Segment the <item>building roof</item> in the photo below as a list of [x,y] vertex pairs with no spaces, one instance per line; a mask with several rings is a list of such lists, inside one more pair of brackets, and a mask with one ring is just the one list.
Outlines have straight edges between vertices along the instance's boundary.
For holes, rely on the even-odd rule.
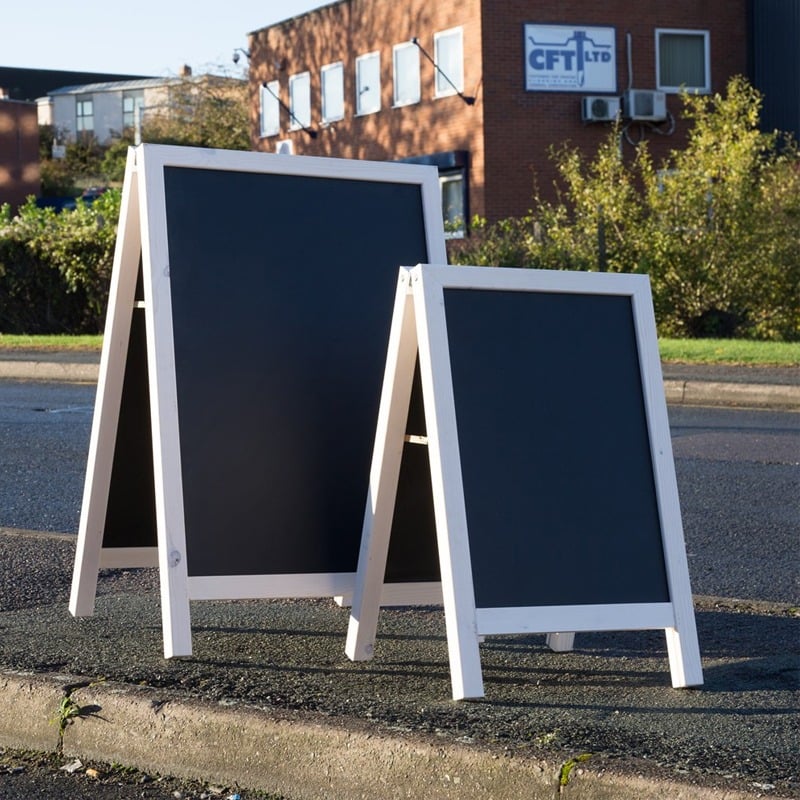
[[211,82],[216,84],[245,83],[246,79],[209,74],[191,76],[170,76],[158,78],[146,78],[133,80],[109,81],[63,86],[48,92],[47,97],[119,91],[132,91],[150,88],[157,88],[181,83],[188,80],[197,83]]
[[50,70],[0,66],[0,88],[5,89],[10,99],[33,101],[46,95],[50,92],[64,86],[113,81],[124,81],[145,78],[150,76],[56,70]]
[[174,77],[165,77],[163,78],[149,78],[130,80],[106,81],[63,86],[47,92],[48,96],[58,96],[62,95],[95,93],[111,91],[131,91],[141,89],[158,87],[173,83],[181,79]]

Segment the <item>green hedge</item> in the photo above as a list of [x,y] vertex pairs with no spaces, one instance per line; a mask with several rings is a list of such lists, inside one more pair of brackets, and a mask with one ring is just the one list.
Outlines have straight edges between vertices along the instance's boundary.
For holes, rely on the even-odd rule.
[[[660,336],[676,337],[716,336],[789,341],[800,341],[800,154],[794,144],[759,130],[760,96],[743,78],[730,81],[726,96],[683,96],[684,116],[693,121],[685,146],[674,150],[664,163],[655,165],[644,143],[629,158],[621,159],[622,132],[613,129],[592,159],[566,145],[553,152],[559,174],[557,202],[536,197],[530,215],[489,224],[477,219],[469,239],[449,242],[452,263],[642,273],[649,274]],[[120,190],[109,190],[90,206],[79,203],[75,210],[39,209],[32,199],[13,218],[7,206],[0,209],[0,333],[93,333],[103,330],[120,204]]]
[[[693,122],[685,147],[673,150],[666,162],[655,165],[644,141],[631,153],[620,129],[613,130],[591,159],[576,148],[564,146],[552,152],[559,174],[556,203],[535,195],[532,212],[524,218],[502,220],[493,224],[476,219],[471,237],[450,247],[451,262],[466,264],[643,273],[649,274],[660,335],[678,337],[736,337],[795,341],[800,339],[800,155],[793,143],[759,130],[760,96],[743,78],[730,81],[726,96],[683,96],[684,116]],[[624,146],[630,158],[620,157]]]
[[33,334],[50,333],[94,333],[102,331],[107,303],[120,203],[120,190],[110,190],[88,205],[79,200],[75,209],[57,212],[51,208],[39,208],[31,197],[13,218],[7,205],[0,208],[0,332]]

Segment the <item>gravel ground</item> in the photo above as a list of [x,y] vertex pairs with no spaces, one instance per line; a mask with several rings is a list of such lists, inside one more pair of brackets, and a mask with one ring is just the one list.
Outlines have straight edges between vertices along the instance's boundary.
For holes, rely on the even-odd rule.
[[0,748],[0,796],[5,800],[26,800],[37,797],[56,800],[282,800],[274,795],[178,779],[168,776],[152,775],[127,767],[62,757],[55,753],[43,753]]
[[554,654],[546,648],[543,636],[492,636],[481,649],[487,698],[470,702],[452,703],[443,617],[440,607],[383,610],[375,660],[353,664],[344,657],[343,644],[349,612],[328,600],[207,602],[192,604],[194,656],[164,661],[155,572],[148,570],[103,572],[95,616],[76,620],[65,612],[74,543],[66,537],[0,534],[0,553],[15,560],[0,587],[0,667],[12,670],[78,675],[134,685],[140,684],[210,701],[235,701],[283,713],[301,713],[377,726],[381,730],[483,744],[522,756],[594,753],[596,762],[604,760],[641,772],[657,768],[665,777],[743,788],[769,785],[772,796],[796,797],[800,792],[797,720],[800,619],[797,608],[784,604],[699,598],[696,605],[706,684],[701,690],[671,690],[663,632],[582,633],[571,653]]

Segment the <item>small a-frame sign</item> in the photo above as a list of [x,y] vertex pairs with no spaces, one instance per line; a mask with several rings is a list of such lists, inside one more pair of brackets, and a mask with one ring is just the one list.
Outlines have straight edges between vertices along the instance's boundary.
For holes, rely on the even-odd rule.
[[[446,258],[437,171],[435,167],[141,144],[128,155],[70,603],[74,616],[92,615],[100,567],[159,567],[165,656],[191,654],[190,600],[352,595],[363,513],[397,269],[403,263]],[[440,594],[433,525],[418,525],[413,502],[403,516],[411,536],[428,528],[430,541],[403,551],[386,572],[386,602],[426,602]]]
[[549,632],[553,649],[570,649],[575,631],[665,629],[673,687],[702,685],[702,673],[649,283],[647,276],[512,269],[420,265],[399,275],[346,653],[352,660],[368,660],[374,653],[381,579],[392,532],[391,523],[415,361],[419,359],[431,473],[453,694],[455,700],[484,696],[479,646],[482,635]]

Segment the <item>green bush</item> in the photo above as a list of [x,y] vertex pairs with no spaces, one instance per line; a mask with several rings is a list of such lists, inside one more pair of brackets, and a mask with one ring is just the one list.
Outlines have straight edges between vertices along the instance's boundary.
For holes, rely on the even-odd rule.
[[47,159],[40,162],[42,197],[71,197],[78,194],[78,190],[73,172],[63,160]]
[[102,329],[108,296],[121,192],[112,190],[99,197],[90,207],[79,200],[76,209],[57,213],[51,208],[38,208],[31,197],[13,218],[7,205],[0,209],[0,331],[7,333],[95,333]]
[[519,220],[506,220],[490,225],[477,219],[473,238],[451,248],[451,260],[457,263],[508,265],[554,269],[599,270],[649,274],[660,335],[711,336],[800,340],[800,154],[792,142],[778,149],[778,135],[759,131],[760,96],[742,77],[730,80],[726,96],[683,95],[684,115],[693,122],[685,148],[673,150],[663,164],[655,166],[644,142],[629,162],[620,157],[620,130],[613,130],[590,160],[576,148],[563,147],[552,153],[559,175],[557,200],[552,202],[535,195],[532,214]]

